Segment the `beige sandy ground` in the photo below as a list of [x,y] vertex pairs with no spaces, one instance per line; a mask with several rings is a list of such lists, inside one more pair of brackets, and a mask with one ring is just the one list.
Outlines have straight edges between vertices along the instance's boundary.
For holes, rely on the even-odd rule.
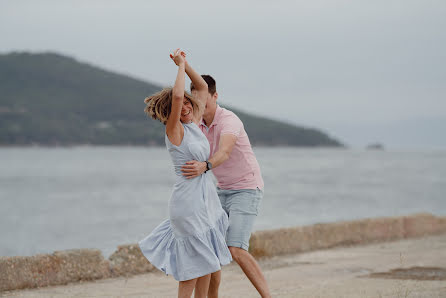
[[[370,273],[386,271],[397,268],[407,268],[417,266],[446,268],[446,234],[435,236],[362,246],[343,248],[337,248],[293,255],[283,256],[259,260],[270,286],[273,297],[446,297],[446,280],[409,280],[374,278],[367,277]],[[110,279],[37,289],[8,292],[4,292],[1,296],[8,297],[176,297],[177,283],[171,276],[167,277],[160,273],[149,273],[127,278],[120,278]],[[236,264],[232,264],[223,268],[223,280],[220,293],[222,297],[258,297],[258,295]]]

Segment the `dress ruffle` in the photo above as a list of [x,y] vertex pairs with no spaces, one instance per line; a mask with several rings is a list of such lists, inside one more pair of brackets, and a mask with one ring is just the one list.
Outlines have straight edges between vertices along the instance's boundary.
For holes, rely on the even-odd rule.
[[[229,264],[232,260],[230,252],[226,245],[225,238],[226,232],[229,224],[227,216],[223,211],[221,215],[214,224],[214,226],[201,233],[184,237],[175,237],[169,219],[165,220],[152,231],[152,233],[138,243],[143,255],[156,267],[167,275],[172,275],[176,280],[181,281],[193,279],[220,270],[221,266]],[[203,268],[209,268],[209,272],[203,274]]]

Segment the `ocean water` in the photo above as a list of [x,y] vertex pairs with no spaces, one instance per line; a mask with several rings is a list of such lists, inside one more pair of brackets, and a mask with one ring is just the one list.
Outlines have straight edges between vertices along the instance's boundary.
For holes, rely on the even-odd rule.
[[[173,171],[167,151],[163,148],[127,147],[94,147],[48,148],[0,148],[0,256],[31,255],[75,248],[100,248],[106,258],[121,244],[136,243],[168,216],[167,205],[174,180]],[[270,148],[257,147],[255,152],[261,167],[265,183],[265,194],[255,228],[260,230],[371,217],[404,215],[421,212],[427,212],[437,215],[446,215],[446,151],[416,152],[369,151],[361,150],[325,149]]]

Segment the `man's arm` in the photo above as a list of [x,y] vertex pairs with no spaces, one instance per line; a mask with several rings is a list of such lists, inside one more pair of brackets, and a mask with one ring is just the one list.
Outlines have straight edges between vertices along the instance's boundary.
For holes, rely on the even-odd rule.
[[[232,151],[237,140],[237,136],[232,134],[225,134],[221,135],[219,143],[219,150],[208,160],[212,165],[212,169],[220,165],[228,159]],[[196,177],[200,175],[205,172],[207,166],[206,162],[201,162],[194,160],[186,162],[186,163],[182,168],[183,176],[189,179]]]

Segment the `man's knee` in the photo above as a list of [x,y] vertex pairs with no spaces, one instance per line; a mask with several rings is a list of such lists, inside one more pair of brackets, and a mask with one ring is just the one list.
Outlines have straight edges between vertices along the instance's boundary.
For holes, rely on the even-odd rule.
[[229,249],[233,259],[238,263],[243,257],[246,253],[248,253],[247,251],[241,248],[237,247],[229,246]]

